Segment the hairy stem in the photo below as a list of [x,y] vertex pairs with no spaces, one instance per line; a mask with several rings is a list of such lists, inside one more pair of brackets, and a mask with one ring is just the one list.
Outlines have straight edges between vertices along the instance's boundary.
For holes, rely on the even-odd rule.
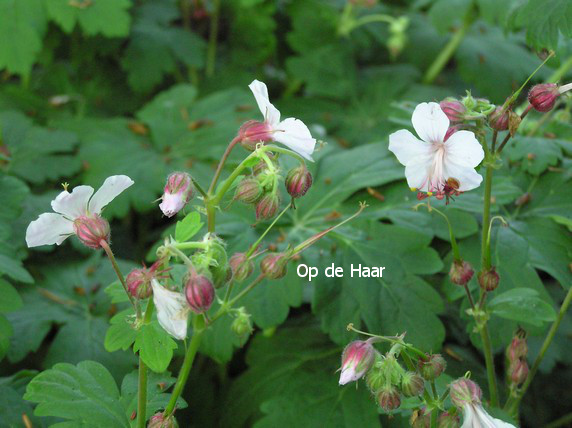
[[214,192],[216,185],[221,173],[225,163],[234,147],[241,141],[237,135],[229,144],[226,149],[217,167],[215,174],[208,190],[208,194],[212,194]]
[[[139,354],[138,390],[137,419],[137,428],[145,428],[146,424],[147,395],[147,367]],[[152,298],[150,298],[147,304],[143,320],[143,324],[148,324],[151,320],[152,315],[154,308],[154,302]]]

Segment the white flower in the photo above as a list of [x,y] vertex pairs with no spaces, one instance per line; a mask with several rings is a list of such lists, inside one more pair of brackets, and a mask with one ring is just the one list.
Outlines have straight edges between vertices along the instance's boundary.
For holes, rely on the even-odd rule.
[[466,403],[463,407],[463,412],[464,420],[461,428],[516,428],[514,425],[492,417],[484,410],[480,403]]
[[313,153],[315,147],[316,141],[312,136],[307,126],[299,119],[289,118],[280,121],[280,113],[269,100],[268,91],[266,85],[258,80],[254,80],[249,86],[254,95],[259,108],[264,116],[266,125],[268,125],[272,140],[279,142],[308,160],[312,160],[311,154]]
[[459,184],[458,190],[462,192],[477,188],[483,179],[474,169],[484,159],[484,152],[473,132],[461,130],[454,133],[444,142],[450,121],[437,103],[421,103],[416,108],[412,116],[412,124],[420,140],[407,130],[399,130],[389,136],[389,150],[395,154],[400,163],[405,166],[405,173],[409,187],[415,190],[429,193],[442,191],[449,178],[455,178]]
[[151,283],[153,291],[153,300],[157,310],[157,316],[159,323],[167,333],[176,338],[182,340],[186,338],[187,334],[187,319],[190,309],[185,297],[182,293],[171,291],[161,286],[157,280],[153,279]]
[[94,188],[84,185],[75,187],[71,193],[64,189],[51,203],[54,213],[42,213],[38,219],[30,223],[26,232],[26,241],[29,248],[44,245],[61,244],[66,238],[75,233],[74,221],[80,218],[97,218],[105,206],[135,182],[125,175],[109,176],[94,195]]

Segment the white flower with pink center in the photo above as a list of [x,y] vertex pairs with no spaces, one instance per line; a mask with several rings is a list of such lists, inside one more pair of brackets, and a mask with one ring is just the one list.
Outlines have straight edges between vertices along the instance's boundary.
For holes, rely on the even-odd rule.
[[419,138],[407,130],[400,130],[391,134],[389,138],[389,150],[393,152],[401,164],[405,166],[405,173],[408,184],[411,189],[430,194],[435,193],[442,193],[449,179],[454,179],[458,184],[458,191],[463,192],[477,188],[482,181],[482,177],[474,170],[484,158],[484,152],[473,132],[462,130],[455,132],[445,139],[450,124],[449,120],[438,103],[420,103],[415,109],[412,116],[412,124]]

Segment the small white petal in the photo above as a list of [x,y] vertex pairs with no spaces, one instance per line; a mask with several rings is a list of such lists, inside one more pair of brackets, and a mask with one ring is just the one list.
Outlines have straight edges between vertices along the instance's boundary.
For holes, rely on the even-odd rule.
[[357,374],[353,367],[349,367],[347,368],[342,370],[340,374],[339,385],[344,385],[350,382],[351,382],[355,381],[361,377],[357,375]]
[[177,194],[164,193],[162,197],[162,201],[159,206],[164,215],[168,217],[171,217],[178,213],[185,205],[185,201],[183,195]]
[[479,427],[488,428],[517,428],[513,425],[498,419],[494,418],[485,411],[481,405],[475,405],[475,410],[476,418],[481,425],[474,425]]
[[405,169],[405,174],[409,188],[425,192],[429,191],[429,186],[430,182],[429,177],[429,173],[432,166],[433,159],[430,154],[418,158],[408,163]]
[[86,214],[88,202],[94,191],[94,189],[90,186],[83,185],[75,187],[71,193],[64,190],[51,203],[52,209],[57,213],[59,213],[72,220]]
[[273,139],[299,154],[306,159],[312,161],[311,155],[315,149],[316,141],[312,136],[308,128],[301,120],[293,118],[287,118],[273,128]]
[[421,103],[416,107],[412,116],[412,124],[419,137],[424,141],[429,143],[442,142],[449,127],[450,121],[437,103],[432,102],[430,103]]
[[473,168],[479,165],[484,158],[484,152],[482,147],[476,138],[474,133],[466,130],[461,130],[456,132],[444,143],[446,147],[447,159],[452,159],[457,164]]
[[89,212],[93,214],[100,214],[103,208],[125,190],[135,183],[134,181],[127,176],[123,175],[115,175],[107,178],[102,185],[89,201]]
[[462,192],[468,191],[479,187],[483,179],[484,178],[471,167],[457,164],[448,158],[445,163],[443,171],[443,175],[445,180],[449,178],[454,178],[459,181],[460,186],[458,190]]
[[151,283],[153,291],[153,298],[157,311],[157,317],[160,325],[172,336],[181,340],[185,339],[187,335],[187,319],[190,309],[186,301],[185,296],[181,293],[171,291],[161,286],[157,280],[153,279]]
[[34,247],[44,245],[51,245],[55,244],[59,245],[69,236],[74,233],[73,222],[56,213],[42,213],[38,219],[30,223],[26,231],[26,241],[28,247]]
[[254,96],[260,110],[264,116],[266,122],[272,125],[277,125],[280,121],[280,113],[269,100],[268,91],[266,86],[264,83],[257,80],[254,80],[249,86]]
[[389,135],[389,150],[393,152],[401,164],[406,165],[410,162],[416,161],[420,157],[424,157],[429,155],[432,149],[430,144],[420,140],[413,135],[409,130],[400,130]]

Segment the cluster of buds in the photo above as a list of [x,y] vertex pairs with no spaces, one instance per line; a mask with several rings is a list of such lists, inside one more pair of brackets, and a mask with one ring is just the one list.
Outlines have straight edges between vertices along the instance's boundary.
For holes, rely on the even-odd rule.
[[462,260],[455,260],[452,264],[449,272],[449,276],[452,283],[457,285],[464,286],[471,280],[474,274],[474,270],[469,262]]
[[172,217],[184,208],[184,206],[194,197],[194,188],[191,176],[189,174],[182,172],[174,172],[168,176],[163,195],[161,198],[162,201],[159,206],[164,215],[168,217]]
[[467,91],[467,95],[460,100],[452,97],[447,97],[439,103],[442,110],[450,121],[450,127],[444,139],[446,141],[454,132],[464,129],[470,129],[474,128],[476,120],[483,119],[493,111],[495,106],[486,99],[480,98],[475,98]]
[[151,296],[152,290],[151,281],[154,279],[163,279],[167,277],[163,274],[167,271],[159,268],[162,264],[162,260],[157,260],[150,268],[145,267],[134,269],[128,274],[125,280],[129,293],[137,299],[145,299]]
[[506,355],[508,363],[507,377],[510,385],[516,387],[522,384],[527,378],[529,370],[528,364],[526,358],[528,351],[526,339],[526,332],[520,328],[515,334],[506,350]]

